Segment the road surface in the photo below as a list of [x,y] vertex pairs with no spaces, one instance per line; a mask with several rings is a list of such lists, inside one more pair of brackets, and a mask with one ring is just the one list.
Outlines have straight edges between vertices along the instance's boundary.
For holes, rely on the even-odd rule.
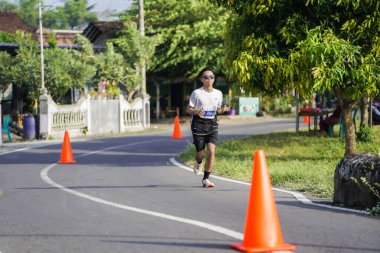
[[[230,248],[231,243],[241,242],[243,237],[247,204],[250,186],[246,183],[234,182],[214,178],[215,188],[206,189],[201,186],[201,177],[194,175],[191,170],[178,163],[178,155],[192,142],[188,124],[183,124],[182,129],[183,139],[172,140],[170,126],[165,132],[71,141],[75,164],[58,164],[62,146],[61,141],[39,142],[9,145],[0,148],[0,253],[50,252],[90,253],[119,252],[163,252],[237,252]],[[302,203],[297,196],[276,190],[275,196],[284,242],[297,245],[297,252],[307,253],[322,252],[380,252],[380,219],[358,213]],[[295,121],[287,119],[263,121],[221,121],[220,138],[225,138],[272,132],[281,129],[295,129]]]

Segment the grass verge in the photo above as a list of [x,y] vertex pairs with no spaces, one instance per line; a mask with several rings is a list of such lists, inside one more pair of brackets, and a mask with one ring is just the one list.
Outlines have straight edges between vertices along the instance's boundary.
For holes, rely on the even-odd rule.
[[[252,175],[253,154],[255,150],[260,149],[264,150],[273,187],[281,188],[301,192],[317,197],[328,198],[332,198],[333,192],[334,176],[335,168],[339,161],[343,158],[345,147],[344,141],[340,137],[331,138],[323,137],[316,135],[311,135],[307,132],[301,131],[298,136],[292,131],[286,131],[269,134],[252,136],[241,139],[233,139],[225,141],[219,143],[217,147],[215,164],[213,170],[213,174],[250,182]],[[380,154],[380,126],[376,126],[372,128],[374,132],[374,138],[372,142],[368,143],[357,142],[357,153],[369,152]],[[185,152],[181,154],[181,158],[187,165],[192,166],[194,161],[195,148],[191,146]]]

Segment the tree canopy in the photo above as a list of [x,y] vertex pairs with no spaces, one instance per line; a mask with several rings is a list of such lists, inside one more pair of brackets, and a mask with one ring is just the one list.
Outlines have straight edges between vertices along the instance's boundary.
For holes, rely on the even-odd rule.
[[76,44],[80,45],[82,48],[81,50],[67,49],[63,49],[55,47],[45,49],[45,85],[52,97],[54,99],[58,101],[73,87],[82,90],[85,85],[92,84],[92,79],[96,73],[95,58],[91,43],[86,39],[80,35],[77,35],[75,39]]
[[[44,27],[55,29],[82,29],[89,23],[97,20],[97,15],[91,11],[95,5],[88,5],[88,0],[63,0],[64,5],[53,8],[50,6],[43,6],[43,23]],[[37,27],[39,22],[38,17],[38,4],[41,0],[20,0],[15,4],[5,0],[0,2],[0,10],[11,10],[18,11],[19,15],[26,23],[32,27]]]
[[17,10],[18,6],[16,4],[6,1],[0,1],[0,10],[5,11],[13,11]]
[[[157,48],[153,58],[149,70],[153,72],[165,71],[165,73],[172,73],[194,77],[200,69],[206,66],[213,66],[218,72],[223,73],[223,56],[224,52],[223,41],[223,33],[226,22],[229,15],[225,8],[212,5],[209,1],[203,0],[194,1],[190,0],[185,0],[179,1],[173,0],[169,1],[165,0],[146,0],[144,4],[146,35],[150,37],[154,35],[159,37],[161,41]],[[131,9],[123,18],[127,20],[135,20],[138,13],[138,5],[134,4]]]
[[342,108],[347,131],[346,138],[346,154],[356,153],[355,135],[351,115],[351,109],[364,95],[373,96],[378,93],[380,72],[379,67],[380,45],[380,2],[375,0],[360,0],[356,1],[346,0],[274,0],[270,1],[258,0],[214,0],[220,4],[231,9],[237,14],[229,23],[226,52],[227,65],[230,70],[230,78],[237,80],[240,86],[248,90],[255,90],[265,94],[278,95],[290,89],[297,88],[303,96],[307,96],[314,92],[328,90],[333,90]]
[[[78,34],[76,38],[76,43],[81,46],[82,50],[68,49],[63,49],[55,47],[46,48],[44,51],[45,57],[45,85],[50,95],[60,103],[62,98],[70,88],[75,87],[82,90],[86,84],[92,84],[92,79],[96,73],[95,57],[91,44],[88,40]],[[6,84],[11,83],[26,90],[30,101],[37,100],[39,96],[41,87],[41,73],[40,50],[38,43],[31,39],[31,35],[26,33],[17,32],[15,37],[18,47],[16,54],[14,57],[5,52],[1,52],[0,57],[0,63],[3,63],[0,69],[0,84]]]
[[[160,42],[160,38],[157,36],[150,36],[150,37],[141,35],[137,28],[136,22],[126,21],[123,28],[119,33],[119,36],[111,41],[117,48],[118,53],[115,55],[122,55],[124,60],[123,61],[123,84],[127,89],[129,93],[128,96],[129,101],[141,82],[141,76],[137,71],[141,66],[144,62],[148,67],[152,62],[152,56],[154,55],[156,46]],[[112,63],[114,60],[109,59],[111,55],[106,53],[106,62]],[[113,49],[109,48],[106,50],[110,53],[113,53]]]

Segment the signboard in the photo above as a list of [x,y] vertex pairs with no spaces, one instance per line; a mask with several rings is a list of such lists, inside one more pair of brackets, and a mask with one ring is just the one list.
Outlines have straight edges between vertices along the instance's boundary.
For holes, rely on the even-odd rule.
[[257,97],[239,97],[239,115],[256,115],[256,114],[259,110],[259,98]]

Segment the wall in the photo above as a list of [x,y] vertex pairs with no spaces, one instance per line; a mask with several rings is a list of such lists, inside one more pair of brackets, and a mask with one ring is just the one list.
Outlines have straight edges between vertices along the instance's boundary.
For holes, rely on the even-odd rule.
[[56,138],[62,138],[66,130],[70,132],[70,136],[96,135],[103,134],[118,133],[131,131],[142,130],[150,127],[149,113],[150,105],[150,96],[147,94],[141,97],[137,98],[131,103],[127,102],[122,96],[112,99],[102,97],[92,98],[87,94],[79,99],[76,104],[68,105],[57,105],[48,94],[44,94],[40,96],[40,137],[44,139],[51,137]]
[[112,99],[99,99],[97,100],[90,100],[90,114],[91,134],[117,133],[120,132],[119,121],[119,100]]

